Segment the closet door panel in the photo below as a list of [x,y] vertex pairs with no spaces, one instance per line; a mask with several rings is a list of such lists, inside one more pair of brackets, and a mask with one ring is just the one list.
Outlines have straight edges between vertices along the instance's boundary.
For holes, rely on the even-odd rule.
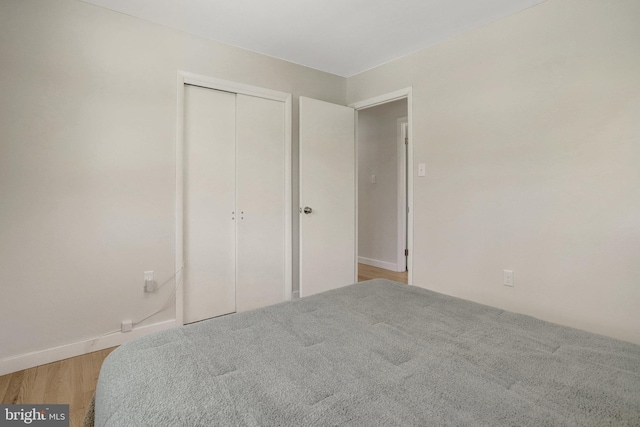
[[184,322],[189,323],[229,313],[235,312],[235,222],[232,213],[235,209],[235,184],[236,94],[186,85],[185,89],[184,142],[184,256],[185,260],[184,283]]
[[239,212],[237,234],[237,291],[236,302],[238,311],[248,310],[284,301],[285,297],[285,222],[285,142],[284,103],[272,100],[237,94],[237,208]]

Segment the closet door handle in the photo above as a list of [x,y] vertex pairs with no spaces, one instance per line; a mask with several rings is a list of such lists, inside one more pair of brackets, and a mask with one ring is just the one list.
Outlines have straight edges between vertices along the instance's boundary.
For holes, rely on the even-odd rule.
[[308,207],[305,207],[303,211],[305,214],[309,214],[312,213],[312,208]]

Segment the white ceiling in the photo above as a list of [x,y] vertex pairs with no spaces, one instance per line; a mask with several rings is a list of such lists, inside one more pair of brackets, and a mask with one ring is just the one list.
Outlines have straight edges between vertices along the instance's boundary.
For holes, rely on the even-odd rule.
[[82,0],[90,3],[207,38],[345,77],[353,75],[430,46],[474,28],[490,23],[540,3],[546,0]]

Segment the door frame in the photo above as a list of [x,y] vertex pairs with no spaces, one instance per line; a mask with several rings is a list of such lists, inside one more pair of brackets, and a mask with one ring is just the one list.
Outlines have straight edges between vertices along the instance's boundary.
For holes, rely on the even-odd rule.
[[[411,169],[407,176],[407,196],[408,194],[407,206],[409,211],[407,217],[407,248],[409,252],[407,259],[408,284],[412,286],[413,280],[413,198],[413,130],[412,93],[412,86],[402,89],[349,104],[348,106],[354,108],[355,112],[355,127],[356,131],[355,140],[357,145],[358,135],[358,111],[397,100],[406,99],[407,101],[408,142],[407,146],[408,154],[408,163]],[[356,192],[355,196],[356,208],[355,246],[356,272],[355,280],[357,283],[358,235],[358,183],[356,178]],[[355,161],[356,177],[358,176],[358,156],[356,151]]]
[[279,101],[285,104],[284,128],[285,132],[285,175],[284,179],[285,209],[284,227],[285,233],[285,278],[283,290],[284,300],[290,300],[292,288],[292,211],[291,152],[292,94],[197,74],[181,70],[177,71],[176,143],[175,174],[176,174],[175,201],[175,269],[176,273],[175,308],[176,323],[180,326],[184,324],[184,290],[182,286],[184,271],[183,223],[184,201],[184,88],[186,84],[222,91]]
[[[396,120],[397,134],[397,180],[398,178],[397,187],[398,194],[397,203],[398,203],[397,218],[398,227],[397,246],[398,250],[397,255],[397,267],[404,266],[406,269],[408,256],[405,256],[405,249],[408,249],[407,242],[407,218],[408,214],[407,209],[407,197],[408,161],[407,157],[408,143],[405,145],[405,138],[408,138],[408,116],[401,117]],[[397,270],[401,272],[406,270]]]

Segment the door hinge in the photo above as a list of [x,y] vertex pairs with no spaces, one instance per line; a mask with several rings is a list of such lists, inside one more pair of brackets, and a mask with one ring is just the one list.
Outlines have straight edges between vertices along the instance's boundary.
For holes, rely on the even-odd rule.
[[405,137],[405,145],[408,145],[408,137]]
[[408,256],[409,252],[408,249],[405,249],[405,256]]

